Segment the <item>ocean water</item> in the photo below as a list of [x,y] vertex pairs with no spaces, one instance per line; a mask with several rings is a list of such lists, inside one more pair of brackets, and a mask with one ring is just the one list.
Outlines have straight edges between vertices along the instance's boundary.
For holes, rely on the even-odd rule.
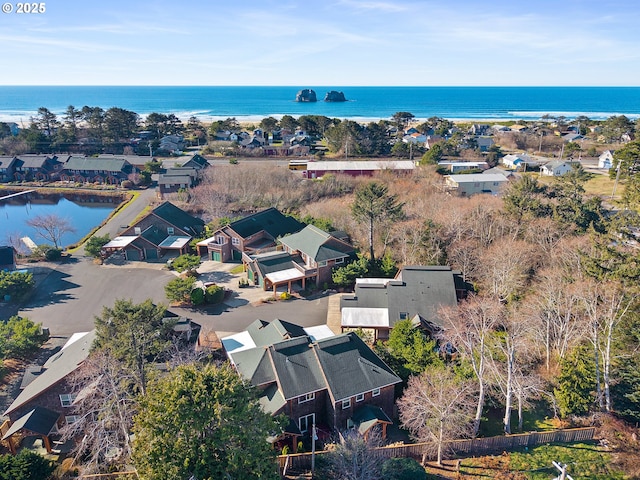
[[[409,112],[419,119],[437,116],[453,119],[482,119],[535,120],[546,114],[571,118],[582,114],[594,119],[605,119],[611,116],[624,114],[632,118],[640,118],[640,87],[345,87],[281,86],[277,87],[187,86],[0,86],[0,121],[12,121],[26,126],[39,107],[45,107],[59,115],[70,105],[80,108],[85,105],[107,109],[115,106],[133,111],[143,116],[151,112],[172,113],[184,119],[193,115],[202,120],[236,117],[240,121],[246,120],[253,121],[269,116],[280,117],[284,115],[322,115],[332,118],[349,118],[357,120],[387,119],[400,110]],[[314,103],[295,103],[295,95],[301,88],[312,88],[320,101]],[[348,101],[343,103],[325,103],[322,99],[328,90],[343,91]]]

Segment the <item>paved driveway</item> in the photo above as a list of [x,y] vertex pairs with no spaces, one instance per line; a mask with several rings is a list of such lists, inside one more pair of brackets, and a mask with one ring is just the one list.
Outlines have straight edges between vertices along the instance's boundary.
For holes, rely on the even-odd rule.
[[[164,292],[164,287],[175,275],[164,268],[162,264],[150,264],[143,262],[131,262],[117,266],[96,265],[88,258],[77,255],[62,264],[53,264],[49,267],[39,267],[38,284],[35,294],[27,303],[19,307],[7,306],[0,308],[0,318],[7,318],[15,313],[24,316],[50,329],[51,335],[66,337],[75,332],[91,330],[94,326],[94,317],[100,315],[104,306],[112,307],[116,299],[132,299],[136,304],[150,298],[155,302],[169,304]],[[327,298],[322,296],[313,300],[299,299],[262,304],[259,300],[269,297],[270,293],[255,287],[244,289],[237,289],[237,276],[227,272],[234,264],[219,264],[205,266],[202,277],[230,287],[237,292],[226,305],[198,309],[190,308],[170,308],[176,313],[191,318],[206,330],[213,330],[221,336],[243,330],[257,318],[268,320],[279,318],[305,326],[319,325],[326,323],[327,307]]]

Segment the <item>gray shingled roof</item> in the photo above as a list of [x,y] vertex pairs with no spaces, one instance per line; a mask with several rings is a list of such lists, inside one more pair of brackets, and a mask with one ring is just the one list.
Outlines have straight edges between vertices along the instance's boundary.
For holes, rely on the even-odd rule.
[[362,308],[388,308],[390,327],[399,320],[401,311],[407,313],[409,318],[419,315],[427,321],[436,325],[440,324],[436,314],[439,306],[453,306],[457,305],[455,273],[449,266],[405,266],[394,280],[382,279],[376,283],[357,283],[354,294],[350,296],[343,296],[340,303],[341,309],[345,307]]
[[335,402],[378,388],[398,383],[402,380],[353,332],[321,340],[314,344],[314,350],[328,383],[328,387]]
[[42,407],[36,407],[24,415],[14,422],[1,439],[5,440],[21,430],[25,430],[42,435],[48,435],[56,424],[60,414]]
[[31,401],[62,380],[78,368],[88,356],[96,334],[95,330],[92,330],[65,347],[47,360],[44,365],[44,371],[26,386],[5,412],[5,416]]
[[281,238],[279,241],[293,251],[299,251],[314,259],[317,262],[337,259],[347,257],[354,253],[354,248],[350,245],[334,237],[330,234],[312,225],[308,225],[298,232]]
[[310,339],[305,336],[279,342],[269,347],[269,351],[276,375],[279,388],[286,400],[293,399],[305,394],[322,390],[327,387],[322,372],[313,351],[309,346]]
[[255,385],[262,385],[275,382],[283,398],[288,400],[310,393],[327,389],[335,402],[372,390],[401,382],[400,378],[353,332],[319,340],[314,343],[306,335],[277,342],[267,347],[258,347],[230,354],[239,373]]

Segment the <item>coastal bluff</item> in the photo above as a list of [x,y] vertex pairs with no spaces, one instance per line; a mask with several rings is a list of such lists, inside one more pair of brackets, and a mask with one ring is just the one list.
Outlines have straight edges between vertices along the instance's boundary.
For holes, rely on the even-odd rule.
[[344,93],[340,91],[332,91],[334,90],[327,92],[324,99],[325,102],[346,102],[347,100],[345,97]]
[[299,91],[298,91],[296,95],[295,100],[297,102],[302,102],[306,103],[313,102],[317,102],[317,98],[316,93],[314,90],[310,89],[303,89]]

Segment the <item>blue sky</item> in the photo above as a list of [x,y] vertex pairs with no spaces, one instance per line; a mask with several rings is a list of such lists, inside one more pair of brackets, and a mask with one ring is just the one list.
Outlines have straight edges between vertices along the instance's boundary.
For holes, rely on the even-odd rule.
[[615,1],[573,0],[451,0],[447,1],[335,0],[221,2],[217,0],[104,0],[49,0],[44,14],[0,14],[1,85],[306,85],[323,86],[388,85],[640,85],[640,5],[634,0]]

